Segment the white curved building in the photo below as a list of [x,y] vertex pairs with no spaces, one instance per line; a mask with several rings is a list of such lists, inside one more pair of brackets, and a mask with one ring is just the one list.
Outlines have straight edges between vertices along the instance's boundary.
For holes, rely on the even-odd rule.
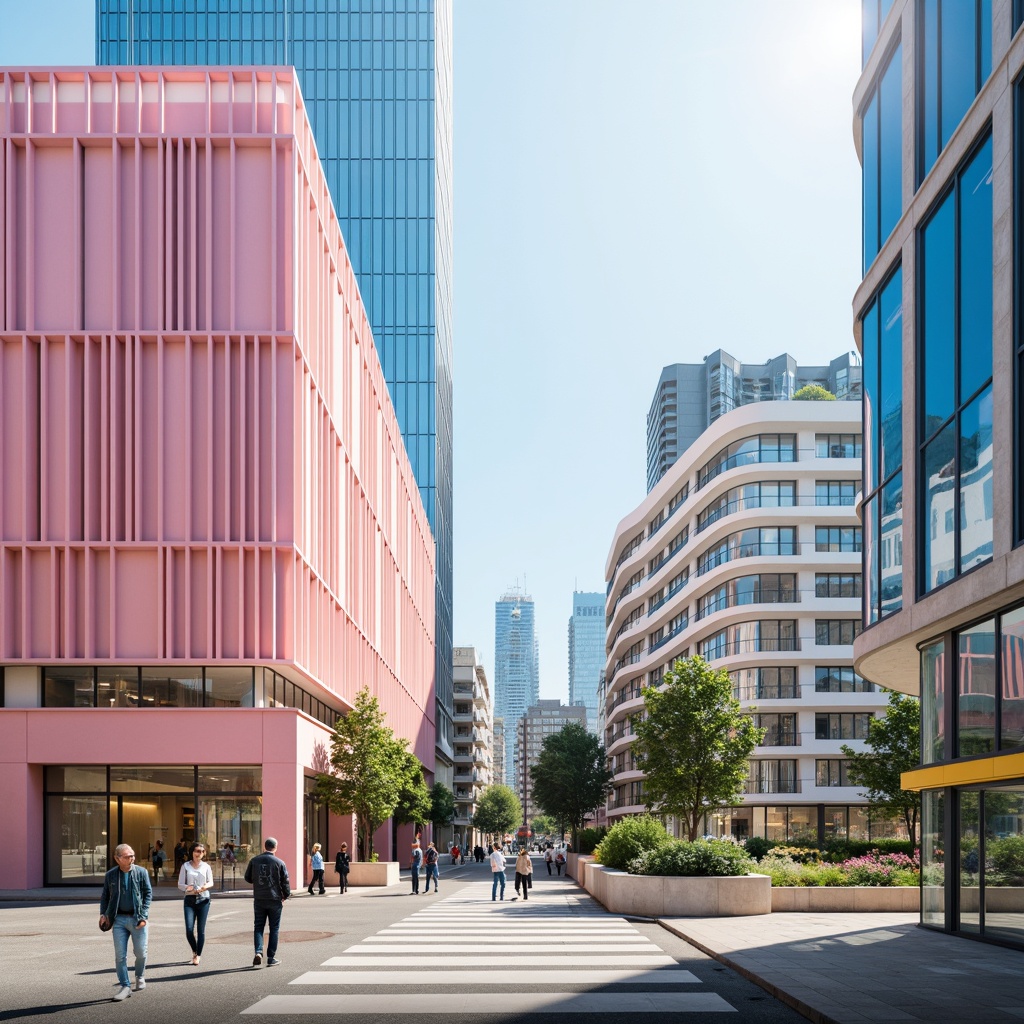
[[847,783],[841,745],[862,746],[870,716],[882,714],[887,698],[852,671],[852,645],[861,623],[861,529],[854,504],[861,487],[861,407],[859,402],[765,402],[737,409],[716,420],[673,464],[641,504],[619,523],[607,562],[605,742],[615,778],[607,814],[612,819],[644,811],[642,775],[634,766],[632,719],[643,710],[642,685],[656,685],[675,659],[698,653],[732,675],[735,694],[769,731],[752,759],[744,805],[707,816],[706,832],[797,841],[842,836],[870,838],[894,834],[890,823],[870,822],[859,789]]

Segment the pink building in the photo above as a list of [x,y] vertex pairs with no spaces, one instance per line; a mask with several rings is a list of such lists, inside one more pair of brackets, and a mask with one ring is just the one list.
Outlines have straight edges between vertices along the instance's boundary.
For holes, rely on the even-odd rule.
[[[141,860],[160,837],[169,850],[184,835],[219,851],[234,843],[238,864],[217,853],[227,883],[266,835],[275,835],[294,877],[302,877],[309,844],[319,840],[331,858],[342,839],[352,843],[351,821],[327,818],[310,797],[312,778],[327,756],[332,724],[365,685],[378,697],[392,727],[427,766],[433,767],[434,547],[298,90],[290,69],[35,69],[0,69],[0,787],[5,797],[4,888],[98,881],[114,844],[129,841]],[[376,843],[385,860],[391,851],[383,829]]]

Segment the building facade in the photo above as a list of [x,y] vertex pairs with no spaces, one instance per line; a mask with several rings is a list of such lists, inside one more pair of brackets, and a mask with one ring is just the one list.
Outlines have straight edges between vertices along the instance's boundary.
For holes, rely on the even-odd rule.
[[427,764],[433,757],[434,544],[291,69],[35,69],[0,73],[0,476],[5,481],[0,500],[0,774],[11,841],[5,869],[8,888],[99,882],[117,842],[131,842],[142,861],[157,839],[199,838],[211,852],[235,843],[239,865],[271,833],[297,876],[311,842],[352,841],[351,822],[329,821],[311,796],[335,722],[365,685],[377,697],[390,725]]
[[516,587],[506,592],[495,604],[495,715],[503,719],[506,731],[506,751],[504,784],[516,789],[515,765],[508,740],[510,734],[513,738],[513,748],[517,721],[539,698],[538,643],[535,628],[535,607],[532,597],[523,593]]
[[450,786],[452,728],[452,125],[451,0],[347,0],[325,4],[323,0],[223,0],[217,5],[179,0],[96,0],[96,60],[99,65],[294,65],[316,145],[412,467],[436,544],[436,706],[438,776]]
[[798,842],[836,837],[867,838],[893,834],[893,825],[870,820],[860,790],[848,781],[841,745],[863,748],[870,719],[882,713],[886,698],[853,671],[853,640],[860,628],[862,534],[854,504],[861,485],[861,409],[853,402],[797,401],[750,404],[719,417],[665,474],[642,503],[619,523],[607,561],[607,649],[604,741],[614,776],[609,819],[644,812],[643,777],[633,757],[634,721],[643,711],[642,687],[659,685],[676,659],[698,654],[731,676],[734,695],[768,732],[752,757],[743,805],[707,816],[706,832]]
[[582,706],[564,705],[558,699],[541,699],[527,709],[517,723],[514,758],[516,784],[514,788],[522,803],[526,821],[542,811],[533,801],[530,768],[538,762],[545,739],[559,732],[568,724],[575,723],[586,729],[587,725],[586,708]]
[[816,384],[828,390],[840,400],[860,401],[862,393],[860,360],[857,352],[848,352],[821,366],[800,366],[792,356],[785,353],[760,364],[744,364],[720,348],[706,357],[701,363],[668,365],[663,369],[647,417],[647,484],[649,492],[669,468],[719,416],[744,405],[766,401],[787,401],[804,385]]
[[485,670],[475,647],[454,647],[454,701],[455,745],[454,788],[456,811],[453,823],[454,841],[471,849],[474,843],[484,841],[471,824],[480,796],[494,781],[493,761],[494,733],[493,700]]
[[568,644],[569,704],[586,706],[587,711],[587,726],[591,732],[598,733],[598,689],[605,662],[604,594],[600,592],[573,592],[573,612],[568,624]]
[[[864,68],[854,96],[854,140],[863,166],[863,280],[854,297],[857,336],[865,359],[865,474],[862,510],[865,534],[865,628],[855,646],[856,664],[865,677],[922,699],[921,768],[904,776],[904,786],[922,793],[922,924],[962,935],[1024,947],[1024,910],[1016,896],[1022,881],[1011,856],[1024,840],[1024,446],[1022,442],[1021,246],[1024,203],[1020,165],[1024,135],[1024,5],[1008,0],[919,3],[891,0],[864,6]],[[905,553],[899,575],[885,579],[887,559],[895,546]]]
[[506,749],[504,720],[501,716],[495,715],[493,722],[492,753],[492,782],[505,784],[506,774]]

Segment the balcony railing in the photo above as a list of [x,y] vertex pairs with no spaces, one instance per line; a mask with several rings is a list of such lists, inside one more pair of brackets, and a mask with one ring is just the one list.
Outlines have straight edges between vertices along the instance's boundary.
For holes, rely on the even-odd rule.
[[788,638],[760,638],[717,642],[700,645],[700,653],[706,660],[710,661],[714,659],[746,653],[785,652],[792,652],[801,650],[799,636]]
[[792,557],[800,553],[801,545],[796,542],[761,542],[730,545],[723,551],[715,551],[699,561],[697,571],[698,578],[717,567],[739,559],[762,556],[787,556]]

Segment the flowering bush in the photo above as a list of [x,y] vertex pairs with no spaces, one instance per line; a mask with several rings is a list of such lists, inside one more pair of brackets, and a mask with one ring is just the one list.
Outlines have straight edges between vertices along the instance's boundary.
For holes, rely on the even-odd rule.
[[902,853],[882,854],[875,851],[862,857],[851,858],[841,864],[819,863],[799,863],[790,855],[772,849],[757,865],[756,870],[772,877],[772,886],[856,886],[860,885],[915,886],[919,883],[919,852],[912,857]]
[[630,862],[628,869],[632,874],[667,876],[739,876],[749,874],[753,864],[741,845],[728,839],[712,839],[690,842],[674,840],[655,849],[646,851]]

